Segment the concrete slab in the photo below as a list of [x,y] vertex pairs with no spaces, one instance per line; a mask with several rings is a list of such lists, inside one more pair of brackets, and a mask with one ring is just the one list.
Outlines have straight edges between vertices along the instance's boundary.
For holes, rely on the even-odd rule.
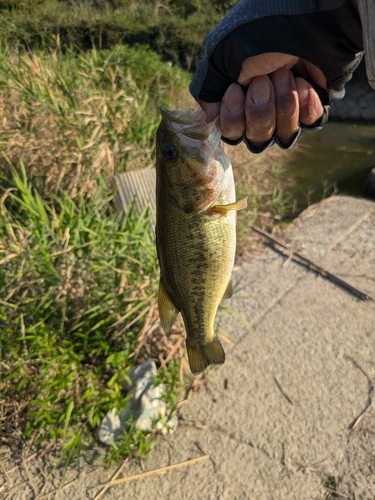
[[[233,343],[226,345],[227,359],[225,365],[209,372],[201,379],[193,396],[179,411],[179,428],[170,438],[159,438],[145,462],[131,461],[123,475],[128,476],[208,454],[210,458],[160,475],[155,475],[117,485],[107,490],[100,498],[110,500],[161,498],[167,500],[321,500],[331,498],[375,500],[375,410],[373,406],[375,371],[375,302],[360,300],[338,286],[266,247],[263,254],[236,267],[234,275],[236,286],[234,297],[226,304],[246,321],[224,312],[220,314],[219,328],[228,334]],[[297,251],[369,293],[375,297],[375,203],[347,197],[334,197],[308,209],[281,236]],[[116,468],[86,476],[58,494],[60,500],[93,498],[100,490],[91,488],[110,479]]]
[[[220,324],[234,341],[234,345],[227,349],[227,360],[224,366],[208,374],[201,389],[180,412],[181,425],[168,444],[158,442],[147,461],[147,468],[151,469],[169,463],[168,449],[173,450],[173,462],[199,455],[201,450],[211,455],[212,462],[199,463],[165,476],[154,476],[143,480],[143,484],[126,484],[128,497],[147,498],[150,492],[167,499],[324,499],[329,487],[337,488],[337,498],[375,499],[375,428],[372,402],[375,371],[375,302],[361,301],[336,285],[310,271],[272,250],[266,251],[252,261],[241,265],[235,272],[235,279],[240,281],[229,305],[246,319],[251,327],[228,315],[221,318]],[[313,260],[375,296],[375,205],[368,201],[345,197],[334,197],[308,209],[284,234],[294,248]],[[121,498],[121,488],[112,490],[110,498]]]

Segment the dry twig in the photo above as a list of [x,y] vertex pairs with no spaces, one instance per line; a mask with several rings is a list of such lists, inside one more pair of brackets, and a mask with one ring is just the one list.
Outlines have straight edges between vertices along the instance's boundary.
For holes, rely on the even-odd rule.
[[126,465],[128,465],[129,461],[129,459],[126,459],[116,472],[111,479],[103,488],[94,498],[93,500],[97,500],[102,497],[107,490],[110,486],[112,482],[112,481],[116,480],[120,473],[122,472]]
[[97,468],[81,477],[79,477],[68,483],[41,496],[36,497],[36,500],[43,500],[47,498],[51,495],[68,488],[70,487],[78,481],[82,480],[86,477],[98,471],[101,468]]
[[362,374],[366,377],[368,384],[368,398],[365,406],[364,407],[349,425],[347,429],[353,429],[362,419],[364,415],[372,404],[373,400],[374,392],[374,387],[372,382],[370,378],[363,368],[360,366],[356,360],[349,356],[345,356],[346,359],[350,361],[356,368],[360,370]]
[[3,472],[7,483],[9,483],[8,486],[11,487],[12,487],[13,483],[1,460],[0,461],[0,468]]
[[23,468],[25,471],[28,479],[28,483],[32,490],[35,497],[37,496],[37,489],[30,471],[24,456],[22,456],[22,464]]
[[210,458],[210,455],[204,455],[195,458],[174,464],[160,468],[148,471],[138,474],[118,479],[112,480],[107,484],[107,488],[111,487],[115,485],[130,481],[139,479],[156,474],[164,473],[171,470],[188,465],[206,460]]
[[293,401],[285,392],[278,381],[274,375],[274,380],[276,384],[276,385],[281,393],[285,398],[288,402],[289,404],[293,405]]
[[330,496],[330,497],[335,496],[342,498],[345,498],[346,500],[350,500],[349,499],[348,497],[337,490],[326,486],[324,486],[324,488],[326,491]]
[[294,251],[289,249],[288,247],[268,233],[260,229],[253,226],[250,226],[253,230],[268,240],[271,244],[281,248],[275,248],[285,254],[297,262],[308,267],[315,272],[344,288],[363,300],[374,300],[371,296],[360,290],[349,283],[319,266],[309,259]]

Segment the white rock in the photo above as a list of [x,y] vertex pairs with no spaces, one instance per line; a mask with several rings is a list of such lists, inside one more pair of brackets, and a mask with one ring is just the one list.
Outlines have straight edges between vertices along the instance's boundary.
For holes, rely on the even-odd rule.
[[[129,370],[126,381],[125,378],[121,383],[125,390],[128,390],[128,395],[134,396],[129,400],[127,409],[121,409],[117,415],[115,408],[110,410],[102,421],[98,431],[98,439],[104,444],[109,445],[119,439],[129,426],[126,422],[132,417],[137,417],[135,424],[136,428],[146,431],[158,430],[164,434],[174,431],[177,426],[177,416],[169,417],[170,412],[162,398],[165,388],[162,384],[156,386],[155,377],[157,374],[156,365],[151,359],[142,364]],[[129,378],[132,385],[129,385]]]

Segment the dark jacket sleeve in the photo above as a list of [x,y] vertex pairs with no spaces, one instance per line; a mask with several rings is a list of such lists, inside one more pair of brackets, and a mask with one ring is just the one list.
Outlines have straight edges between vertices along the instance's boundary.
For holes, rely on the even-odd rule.
[[[305,59],[321,69],[327,80],[327,90],[317,87],[314,82],[310,82],[318,92],[323,105],[328,105],[344,96],[344,87],[361,60],[363,48],[361,22],[357,11],[350,0],[337,8],[333,9],[294,15],[269,15],[237,27],[219,41],[208,58],[206,53],[205,69],[199,68],[190,88],[192,95],[196,98],[208,102],[216,102],[220,101],[229,85],[238,79],[243,60],[248,57],[270,52],[278,52],[292,55]],[[324,4],[324,0],[315,4]],[[220,30],[220,24],[216,29]]]

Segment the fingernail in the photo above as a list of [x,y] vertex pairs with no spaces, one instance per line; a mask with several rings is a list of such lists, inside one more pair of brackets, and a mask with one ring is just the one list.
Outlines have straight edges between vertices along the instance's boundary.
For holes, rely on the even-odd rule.
[[290,75],[288,70],[283,70],[279,72],[277,79],[277,84],[275,87],[276,92],[278,95],[282,95],[288,93],[290,90],[291,86],[290,79]]
[[295,80],[300,104],[305,104],[308,102],[309,96],[309,86],[305,79],[300,78],[296,78]]
[[223,103],[229,113],[238,113],[244,109],[244,95],[241,88],[236,84],[231,84],[228,88],[223,98]]
[[271,90],[269,78],[267,76],[258,77],[254,78],[250,85],[250,95],[252,100],[255,105],[260,107],[268,104],[270,100],[271,96]]

